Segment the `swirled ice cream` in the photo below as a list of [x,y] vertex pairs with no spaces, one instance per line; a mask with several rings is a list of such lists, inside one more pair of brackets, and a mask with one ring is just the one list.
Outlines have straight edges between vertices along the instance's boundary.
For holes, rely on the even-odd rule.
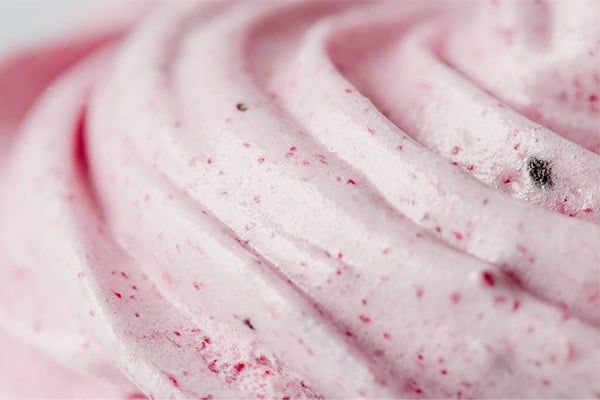
[[0,395],[11,397],[209,398],[600,398],[600,28],[600,1],[558,1],[420,2],[173,2],[156,5],[126,24],[98,24],[6,58],[0,65]]

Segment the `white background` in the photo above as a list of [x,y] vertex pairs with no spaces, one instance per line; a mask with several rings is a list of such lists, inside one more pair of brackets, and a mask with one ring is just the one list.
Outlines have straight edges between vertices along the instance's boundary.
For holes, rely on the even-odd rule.
[[73,22],[81,12],[99,4],[100,0],[0,0],[0,56],[17,48],[25,46],[34,42],[45,36],[51,36]]

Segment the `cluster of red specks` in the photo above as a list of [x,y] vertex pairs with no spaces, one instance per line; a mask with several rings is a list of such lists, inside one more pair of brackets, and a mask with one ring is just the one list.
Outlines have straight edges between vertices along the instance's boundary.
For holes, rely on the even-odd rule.
[[200,350],[203,350],[207,348],[207,347],[211,342],[210,338],[206,336],[205,336],[202,341],[200,346]]
[[214,359],[208,363],[207,366],[210,371],[214,373],[219,373],[219,369],[217,367],[217,359]]
[[423,390],[419,387],[415,379],[411,378],[409,378],[405,380],[404,387],[405,392],[410,393],[414,393],[419,395],[423,394]]

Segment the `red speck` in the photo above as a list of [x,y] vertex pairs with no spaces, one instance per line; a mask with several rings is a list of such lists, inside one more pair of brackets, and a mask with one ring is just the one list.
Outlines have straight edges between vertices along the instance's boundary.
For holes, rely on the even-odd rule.
[[590,214],[594,211],[593,210],[592,208],[587,208],[583,210],[585,212],[583,213]]
[[567,346],[567,354],[566,361],[572,361],[577,357],[578,353],[577,349],[570,343],[568,343]]
[[488,271],[483,271],[481,275],[483,280],[487,285],[491,287],[495,286],[495,277],[492,272]]
[[371,127],[367,127],[368,132],[372,135],[376,134],[375,133],[375,129]]
[[598,96],[594,94],[593,94],[589,96],[588,99],[591,102],[596,102],[598,100]]
[[236,106],[237,110],[241,111],[245,111],[247,110],[247,106],[243,103],[237,103]]
[[514,300],[512,309],[515,313],[520,307],[520,301],[518,300]]
[[122,294],[118,292],[113,292],[116,297],[120,299],[122,298]]
[[362,300],[361,298],[361,303],[366,306],[367,304],[367,299],[363,298]]
[[298,149],[297,148],[296,146],[293,146],[289,148],[289,151],[293,153],[294,152]]
[[512,283],[518,286],[521,286],[522,284],[521,278],[519,276],[516,271],[510,270],[503,270],[503,273],[506,279],[510,280]]
[[417,388],[416,390],[415,388],[415,393],[420,394],[424,393],[423,392],[421,389]]
[[416,286],[415,291],[417,298],[422,298],[424,294],[424,289],[421,287],[417,287]]
[[213,400],[213,396],[210,394],[208,395],[207,395],[201,398],[201,400]]
[[461,383],[460,381],[460,385],[464,387],[468,388],[472,386],[472,384],[466,381],[462,381]]
[[256,363],[262,365],[268,365],[269,363],[269,361],[266,356],[262,355],[256,358]]
[[483,205],[488,205],[490,201],[488,198],[484,198],[486,199],[483,199]]
[[167,374],[168,379],[170,380],[174,387],[178,388],[179,386],[179,384],[177,380],[174,376],[170,375]]
[[289,396],[286,396],[282,397],[282,400],[290,400],[290,397]]
[[505,184],[509,184],[511,183],[511,179],[512,178],[508,177],[504,179],[503,182]]
[[210,158],[207,159],[207,164],[210,165],[213,163],[213,160]]
[[450,297],[452,304],[457,304],[460,302],[461,298],[461,294],[457,292],[453,292],[450,296]]
[[245,364],[243,363],[239,363],[234,366],[235,371],[239,373],[245,368]]
[[451,154],[456,155],[460,152],[460,148],[458,146],[454,146],[451,151]]
[[243,146],[247,148],[249,148],[251,146],[250,143],[246,142],[243,142]]
[[398,145],[396,149],[401,152],[405,149],[404,148],[403,145]]
[[542,384],[545,386],[549,386],[551,385],[551,381],[547,379],[543,379],[545,380],[542,380]]
[[473,171],[475,167],[473,166],[475,165],[470,164],[472,165],[468,165],[467,168],[468,171]]
[[455,237],[457,240],[461,240],[463,239],[463,235],[459,232],[452,232]]
[[136,318],[140,318],[140,314],[136,312],[135,314],[134,314]]
[[345,335],[349,337],[353,337],[354,335],[353,336],[352,332],[348,331],[345,331]]
[[356,182],[352,179],[348,179],[347,182],[347,184],[354,185],[356,185]]
[[341,269],[337,269],[336,272],[336,273],[339,277],[342,273],[342,270]]
[[502,304],[506,303],[506,298],[503,296],[496,296],[494,300],[495,303],[498,304]]
[[367,324],[371,322],[371,319],[367,316],[363,315],[359,315],[360,320],[364,323]]
[[201,286],[198,282],[193,282],[192,285],[194,288],[194,289],[198,290],[202,287]]
[[513,147],[516,152],[517,149],[518,151],[520,147],[520,143],[518,143],[513,146]]
[[174,335],[179,337],[180,335],[181,337],[181,333],[178,331],[174,331],[174,333],[173,331]]
[[347,93],[352,93],[352,89],[348,88],[346,88],[345,91]]
[[125,272],[121,272],[121,275],[122,277],[127,279],[128,277],[128,276]]
[[265,158],[266,157],[262,156],[258,158],[257,161],[257,162],[261,164],[265,162]]
[[136,299],[135,295],[130,295],[129,298],[131,300],[136,300]]
[[440,370],[440,373],[443,375],[447,375],[448,373],[448,371],[444,369]]
[[138,290],[137,286],[133,285],[131,286],[132,290],[136,291],[137,290]]
[[374,355],[379,358],[384,356],[385,355],[385,351],[380,349],[374,351]]
[[384,338],[389,340],[390,338],[391,340],[391,334],[390,334],[386,332],[382,334],[384,335],[383,336]]
[[441,234],[442,230],[440,226],[436,226],[435,229],[436,232],[440,234]]
[[149,397],[147,397],[142,393],[133,393],[124,398],[127,400],[135,400],[146,399]]
[[343,253],[340,252],[339,251],[337,255],[338,259],[342,259],[343,257]]
[[422,354],[418,354],[418,357],[417,357],[419,361],[423,361],[424,360],[424,356]]

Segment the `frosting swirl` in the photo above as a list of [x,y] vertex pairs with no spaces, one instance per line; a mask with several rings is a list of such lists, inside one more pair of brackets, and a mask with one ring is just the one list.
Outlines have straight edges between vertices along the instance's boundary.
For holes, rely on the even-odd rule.
[[[364,397],[599,397],[600,348],[600,161],[598,1],[456,2],[406,2],[172,3],[155,5],[132,22],[88,29],[88,33],[0,63],[0,102],[13,105],[1,111],[0,214],[0,347],[23,355],[26,365],[60,365],[37,383],[42,395],[91,393],[96,396],[305,398]],[[40,375],[34,368],[29,375],[0,377],[0,389],[23,396],[23,383]]]

